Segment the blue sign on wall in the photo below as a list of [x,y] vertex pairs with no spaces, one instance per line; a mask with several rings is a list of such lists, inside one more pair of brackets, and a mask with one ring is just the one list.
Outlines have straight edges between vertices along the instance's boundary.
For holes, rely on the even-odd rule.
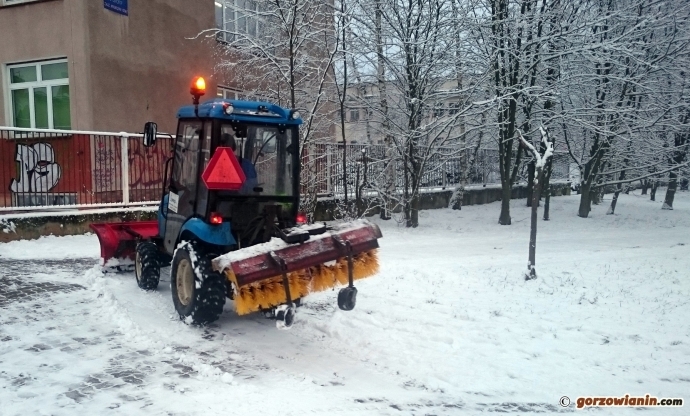
[[128,15],[128,0],[104,0],[104,8],[112,11],[126,16]]

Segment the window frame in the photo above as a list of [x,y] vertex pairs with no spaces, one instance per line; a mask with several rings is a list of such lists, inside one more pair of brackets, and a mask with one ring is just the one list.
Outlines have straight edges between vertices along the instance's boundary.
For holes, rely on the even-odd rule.
[[246,100],[246,95],[241,90],[221,85],[217,85],[217,97],[219,98],[233,100],[238,100],[243,99],[240,97],[245,97]]
[[[232,31],[239,32],[241,31],[236,28],[240,18],[235,13],[242,12],[244,23],[244,28],[241,32],[250,37],[259,38],[262,25],[265,27],[267,23],[266,19],[260,16],[264,11],[261,7],[260,1],[252,0],[240,0],[246,5],[240,8],[237,4],[237,0],[215,0],[214,10],[220,5],[220,20],[219,22],[218,10],[215,11],[216,15],[216,27],[224,32],[218,32],[217,41],[229,43],[236,41],[235,36],[231,33],[226,32],[228,25],[231,23],[233,27]],[[246,7],[247,1],[253,3],[253,10]],[[254,33],[247,29],[251,23],[254,27]],[[217,27],[220,23],[222,27]]]
[[[57,58],[53,59],[39,60],[26,62],[12,63],[4,65],[6,94],[5,104],[7,107],[6,112],[8,125],[16,128],[15,109],[13,92],[19,90],[28,90],[29,100],[29,124],[31,129],[36,129],[35,88],[46,88],[46,97],[47,103],[46,108],[48,119],[48,127],[41,127],[49,129],[56,129],[54,125],[53,93],[52,87],[67,87],[70,104],[69,112],[70,118],[70,125],[67,130],[71,129],[72,125],[72,111],[71,106],[72,100],[70,86],[69,62],[68,58]],[[63,63],[67,64],[67,78],[60,78],[44,81],[43,78],[42,66]],[[36,81],[16,83],[12,83],[12,69],[31,67],[36,69]]]
[[40,0],[0,0],[0,7],[5,6],[9,6],[21,4],[42,1]]

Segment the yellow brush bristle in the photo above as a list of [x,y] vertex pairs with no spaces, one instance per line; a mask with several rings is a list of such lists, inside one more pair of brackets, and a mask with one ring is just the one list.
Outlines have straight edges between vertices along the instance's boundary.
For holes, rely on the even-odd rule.
[[251,293],[251,288],[247,287],[245,288],[241,288],[235,295],[234,301],[235,305],[236,312],[240,315],[248,314],[257,310],[258,306],[253,300],[253,297]]
[[286,298],[282,284],[283,283],[279,283],[277,279],[275,279],[270,282],[266,284],[262,285],[262,291],[269,306],[267,307],[276,306],[286,302]]
[[334,271],[335,277],[338,283],[342,285],[348,284],[349,279],[348,276],[348,263],[346,258],[339,259],[334,267]]
[[[308,269],[289,273],[288,278],[292,300],[303,297],[309,294],[326,290],[339,285],[345,285],[349,284],[348,271],[348,263],[346,258],[341,258],[336,261],[334,265],[329,266],[323,265],[314,266]],[[278,276],[238,288],[236,278],[231,271],[226,271],[227,280],[235,284],[235,308],[238,315],[243,315],[264,309],[268,309],[286,303],[286,297],[281,276]],[[378,272],[379,265],[376,249],[368,252],[361,253],[353,257],[353,279],[361,279],[370,276]]]
[[271,304],[270,298],[267,297],[267,291],[262,289],[264,288],[263,287],[256,285],[257,286],[253,286],[254,298],[259,306],[259,308],[264,307],[269,307]]
[[360,279],[368,277],[378,273],[379,269],[378,259],[376,249],[371,251],[362,253],[354,259],[353,264],[353,275],[354,279]]
[[311,267],[312,276],[311,287],[311,292],[318,292],[326,290],[334,286],[336,283],[335,277],[332,268],[322,265]]

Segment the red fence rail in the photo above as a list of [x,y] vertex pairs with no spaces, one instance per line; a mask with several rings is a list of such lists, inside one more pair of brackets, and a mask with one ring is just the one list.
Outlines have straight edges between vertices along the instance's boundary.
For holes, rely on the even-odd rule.
[[146,148],[141,144],[141,135],[71,131],[31,130],[0,127],[0,211],[39,210],[49,208],[116,206],[126,206],[159,201],[162,193],[163,169],[170,150],[170,137],[160,136],[158,146]]

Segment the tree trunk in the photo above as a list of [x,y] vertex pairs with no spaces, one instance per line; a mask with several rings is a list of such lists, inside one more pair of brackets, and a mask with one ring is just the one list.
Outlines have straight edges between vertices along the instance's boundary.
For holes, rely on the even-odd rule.
[[411,209],[409,227],[416,228],[419,223],[419,193],[415,192],[412,198],[410,205]]
[[536,179],[532,193],[531,216],[530,242],[529,249],[528,269],[524,279],[528,280],[536,279],[536,242],[538,218],[538,202],[541,191],[541,183],[543,179],[543,168],[536,168]]
[[511,187],[503,185],[502,190],[501,211],[500,215],[499,220],[500,225],[511,225],[510,209],[511,191]]
[[621,188],[620,183],[616,191],[613,196],[611,204],[607,212],[607,215],[613,215],[615,212],[615,210],[618,198],[621,192]]
[[602,202],[603,198],[603,188],[599,187],[598,187],[591,191],[590,190],[591,196],[591,203],[598,205]]
[[673,210],[673,203],[677,186],[677,171],[671,171],[669,175],[669,182],[663,205],[662,204],[662,209],[669,210]]
[[650,199],[651,201],[655,201],[655,197],[659,182],[658,180],[654,180],[651,190],[650,195]]
[[532,200],[534,185],[535,167],[535,163],[531,161],[528,165],[528,172],[527,195],[527,205],[529,208],[532,204]]
[[645,179],[644,179],[641,181],[642,191],[641,195],[647,195],[648,193],[649,184],[649,180]]
[[[549,207],[550,203],[551,191],[550,179],[552,175],[553,171],[553,156],[547,160],[544,169],[543,178],[541,188],[546,190],[545,199],[545,203],[543,220],[548,221],[549,219]],[[555,140],[554,142],[553,142],[555,147]]]
[[381,0],[375,0],[375,28],[377,59],[377,84],[379,93],[380,107],[382,119],[382,127],[384,135],[384,142],[386,150],[387,162],[385,173],[385,192],[384,199],[380,213],[380,218],[384,220],[390,220],[393,209],[393,195],[395,188],[395,166],[393,158],[394,154],[393,147],[393,140],[391,136],[388,115],[387,95],[385,75],[385,61],[383,53],[382,22],[382,9]]
[[591,185],[586,182],[582,183],[580,188],[581,192],[580,203],[578,212],[578,216],[583,218],[587,218],[589,213],[591,210]]
[[544,221],[548,221],[550,220],[549,215],[550,202],[551,192],[551,186],[546,184],[544,185],[547,186],[547,187],[545,199],[544,212],[543,219]]
[[[622,190],[623,184],[619,183],[612,199],[612,201],[608,211],[607,210],[607,215],[614,215],[618,198]],[[619,180],[621,181],[625,180],[626,176],[626,171],[624,168],[619,175]],[[626,156],[624,159],[624,165],[628,166],[627,165],[629,160]],[[626,189],[625,193],[628,194],[629,186],[626,185]]]
[[361,215],[361,207],[362,203],[361,198],[360,175],[360,165],[358,162],[356,171],[354,188],[355,186],[355,210],[356,216],[358,219]]

